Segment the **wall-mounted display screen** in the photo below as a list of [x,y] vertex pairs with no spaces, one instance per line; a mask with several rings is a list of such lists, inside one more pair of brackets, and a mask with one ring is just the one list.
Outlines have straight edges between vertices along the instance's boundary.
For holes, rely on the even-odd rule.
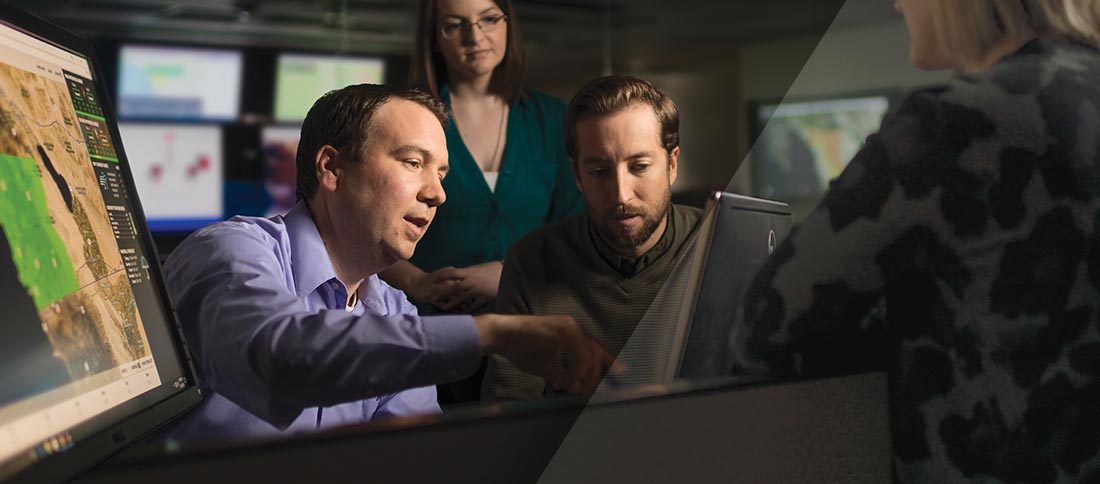
[[276,78],[275,119],[282,122],[298,122],[304,119],[309,109],[317,99],[326,92],[353,84],[367,83],[380,84],[384,82],[384,60],[377,58],[356,58],[298,54],[282,54],[278,57]]
[[210,121],[233,121],[239,116],[242,70],[242,53],[237,51],[158,46],[124,45],[120,48],[119,65],[118,113],[124,119]]
[[264,187],[269,203],[265,216],[284,215],[296,202],[296,155],[301,129],[297,127],[265,127],[262,132],[262,140],[264,160]]
[[185,232],[222,219],[223,211],[223,173],[221,128],[216,126],[120,123],[119,127],[130,163],[135,183],[151,230],[155,232]]
[[757,125],[764,126],[752,148],[753,171],[755,182],[755,192],[758,196],[783,200],[821,194],[827,189],[828,182],[837,176],[862,146],[867,136],[876,131],[889,108],[889,100],[885,95],[812,101],[758,104],[753,114]]

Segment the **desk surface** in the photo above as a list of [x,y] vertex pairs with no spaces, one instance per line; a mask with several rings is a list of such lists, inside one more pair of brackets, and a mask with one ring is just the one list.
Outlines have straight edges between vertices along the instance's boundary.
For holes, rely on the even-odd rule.
[[179,452],[151,456],[104,468],[82,476],[81,483],[180,483],[225,482],[233,478],[246,482],[315,482],[347,480],[385,482],[506,482],[510,483],[623,482],[889,482],[891,470],[886,378],[879,373],[809,381],[746,387],[713,385],[625,400],[619,395],[597,397],[590,403],[574,400],[459,411],[430,423],[374,424],[275,441],[198,447]]

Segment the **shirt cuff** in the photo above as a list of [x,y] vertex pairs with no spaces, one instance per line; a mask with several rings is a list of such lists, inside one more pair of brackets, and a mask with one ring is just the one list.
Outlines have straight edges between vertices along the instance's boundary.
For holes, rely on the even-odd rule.
[[480,338],[472,316],[465,315],[422,316],[426,337],[428,364],[430,374],[439,376],[444,380],[439,383],[458,381],[473,374],[481,365]]

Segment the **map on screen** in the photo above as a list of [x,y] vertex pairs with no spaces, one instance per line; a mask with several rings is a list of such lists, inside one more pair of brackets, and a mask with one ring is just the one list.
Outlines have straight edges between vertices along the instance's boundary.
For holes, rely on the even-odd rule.
[[0,302],[0,482],[61,482],[129,445],[198,403],[202,399],[161,275],[155,248],[139,206],[128,155],[121,145],[115,114],[108,103],[91,44],[39,18],[0,2]]
[[889,100],[884,96],[866,97],[764,105],[757,112],[758,122],[766,125],[753,147],[754,170],[757,181],[757,194],[764,197],[785,199],[789,197],[811,196],[823,193],[829,181],[837,176],[862,146],[866,137],[875,132],[889,108]]
[[[5,364],[37,363],[65,369],[52,372],[54,383],[70,381],[93,388],[103,383],[103,378],[88,379],[104,373],[108,379],[122,379],[122,374],[109,371],[151,355],[148,342],[136,305],[126,262],[116,239],[116,231],[133,233],[131,218],[114,216],[101,191],[113,189],[111,177],[96,173],[89,158],[109,167],[116,163],[102,117],[79,109],[74,100],[86,109],[95,102],[77,75],[66,73],[64,83],[0,63],[0,125],[5,133],[0,139],[0,228],[4,267],[0,275],[8,284],[18,279],[28,297],[11,305],[38,314],[33,320],[17,318],[5,324],[37,324],[41,327],[22,327],[18,338],[5,338],[4,347],[28,356],[25,360]],[[7,402],[47,390],[49,385],[31,381],[0,385],[0,402]],[[4,370],[5,379],[25,372]]]
[[148,322],[162,324],[146,253],[134,218],[123,167],[87,60],[0,25],[0,144],[0,300],[4,301],[3,322],[0,326],[0,464],[7,462],[29,447],[32,461],[59,449],[50,443],[64,432],[159,387],[162,383],[154,353],[159,341],[146,332]]

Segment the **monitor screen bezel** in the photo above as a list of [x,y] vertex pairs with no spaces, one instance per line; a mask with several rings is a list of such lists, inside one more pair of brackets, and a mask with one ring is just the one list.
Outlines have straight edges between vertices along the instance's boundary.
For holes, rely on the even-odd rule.
[[[0,465],[0,474],[12,473],[9,482],[47,482],[67,479],[117,453],[201,402],[202,398],[195,369],[185,344],[179,323],[167,292],[157,254],[139,199],[135,195],[131,199],[134,221],[139,226],[138,235],[143,250],[155,257],[149,257],[150,271],[172,343],[176,350],[182,376],[190,384],[174,389],[166,381],[150,392],[157,400],[140,409],[126,408],[138,401],[130,401],[69,429],[70,432],[92,432],[85,437],[79,438],[66,450],[46,456],[32,463],[27,457],[16,457]],[[109,133],[116,142],[121,139],[117,127],[117,115],[112,104],[100,65],[91,43],[39,17],[7,4],[0,3],[0,21],[22,32],[85,57],[89,62],[97,94],[101,102]],[[119,141],[116,147],[126,189],[131,194],[137,194],[123,147]]]

